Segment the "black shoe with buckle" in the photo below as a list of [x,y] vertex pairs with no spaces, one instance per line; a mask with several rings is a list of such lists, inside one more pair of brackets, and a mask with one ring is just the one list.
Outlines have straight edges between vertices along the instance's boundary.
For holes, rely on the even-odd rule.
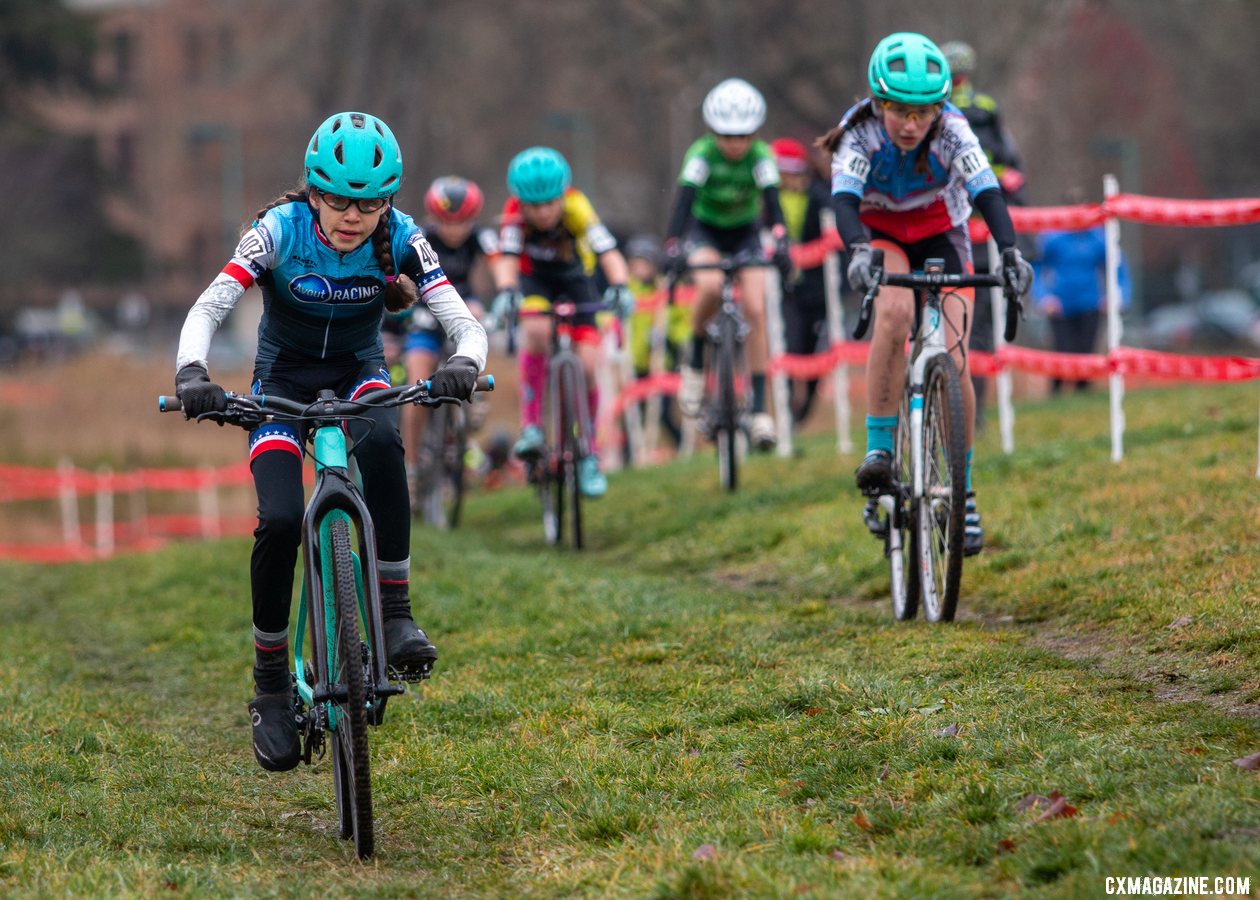
[[428,677],[437,658],[437,649],[424,632],[408,616],[384,620],[385,644],[388,665],[403,681],[419,681]]
[[963,556],[973,556],[978,554],[982,551],[984,544],[984,534],[980,515],[977,510],[974,491],[969,491],[966,495],[964,526]]
[[278,693],[259,694],[247,704],[251,718],[253,746],[256,758],[261,767],[269,771],[287,771],[296,767],[301,757],[301,745],[299,737],[292,690]]
[[868,496],[877,496],[891,492],[893,488],[893,457],[890,451],[883,449],[870,450],[855,472],[857,486],[862,493]]

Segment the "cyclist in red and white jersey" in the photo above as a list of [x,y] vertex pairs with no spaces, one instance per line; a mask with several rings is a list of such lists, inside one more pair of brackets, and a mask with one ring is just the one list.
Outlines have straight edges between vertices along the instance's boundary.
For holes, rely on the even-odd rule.
[[[848,278],[855,290],[866,291],[873,284],[872,247],[883,249],[888,272],[905,272],[921,268],[927,258],[943,258],[946,272],[958,274],[973,270],[967,220],[974,204],[983,217],[1003,255],[1003,269],[1017,273],[1015,288],[1025,294],[1032,282],[1032,269],[1015,246],[1015,231],[997,179],[972,129],[958,109],[947,102],[952,87],[949,65],[937,45],[922,34],[903,32],[887,36],[876,46],[867,68],[871,96],[849,109],[839,124],[818,140],[832,155],[832,191],[838,229],[849,251]],[[892,451],[905,368],[904,344],[914,322],[914,295],[907,289],[886,288],[880,292],[868,365],[867,454],[855,473],[858,486],[867,495],[887,492],[893,480]],[[962,376],[967,436],[967,512],[964,551],[968,556],[982,550],[983,534],[971,484],[971,451],[974,417],[974,396],[965,353],[970,322],[971,291],[959,291],[965,308],[949,303],[944,311],[953,356]]]

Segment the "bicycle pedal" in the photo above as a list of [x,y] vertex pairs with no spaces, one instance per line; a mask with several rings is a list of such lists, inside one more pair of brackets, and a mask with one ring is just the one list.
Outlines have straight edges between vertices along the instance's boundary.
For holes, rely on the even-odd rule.
[[395,667],[389,667],[389,674],[394,680],[410,684],[414,684],[422,682],[428,679],[432,673],[433,663],[429,662],[418,668],[414,667],[410,667],[403,669],[399,669]]
[[888,532],[888,518],[879,516],[879,509],[877,501],[872,497],[867,503],[863,510],[862,517],[864,523],[872,535],[881,539],[887,538]]

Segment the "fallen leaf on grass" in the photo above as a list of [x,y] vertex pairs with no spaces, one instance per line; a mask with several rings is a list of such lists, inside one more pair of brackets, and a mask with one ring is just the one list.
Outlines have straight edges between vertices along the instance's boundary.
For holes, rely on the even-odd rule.
[[1056,790],[1048,796],[1034,795],[1029,795],[1023,798],[1017,805],[1017,811],[1027,811],[1040,812],[1033,824],[1056,818],[1063,817],[1071,817],[1077,814],[1077,808],[1068,803]]
[[1114,825],[1128,818],[1128,814],[1117,811],[1109,815],[1106,820],[1107,824]]
[[805,715],[811,717],[816,716],[824,711],[823,707],[812,706],[804,709]]
[[1251,755],[1233,760],[1234,764],[1242,769],[1252,771],[1260,769],[1260,753],[1256,753]]
[[877,775],[877,780],[881,782],[887,778],[890,772],[890,766],[886,763],[883,767],[878,776]]
[[1189,616],[1181,616],[1170,623],[1167,627],[1171,630],[1180,629],[1193,623],[1193,617]]
[[1016,843],[1010,838],[999,840],[997,847],[1000,853],[1013,853],[1016,848]]
[[699,861],[708,861],[715,860],[718,855],[717,848],[712,844],[707,843],[699,846],[692,854],[692,859]]
[[852,822],[858,827],[863,830],[868,831],[872,829],[872,825],[863,812],[859,811],[853,816]]
[[959,731],[959,726],[956,722],[952,724],[940,729],[935,732],[936,736],[943,737],[954,737],[958,735]]
[[1183,748],[1183,752],[1190,754],[1199,755],[1203,754],[1204,750],[1202,748],[1190,747],[1186,747],[1188,748]]

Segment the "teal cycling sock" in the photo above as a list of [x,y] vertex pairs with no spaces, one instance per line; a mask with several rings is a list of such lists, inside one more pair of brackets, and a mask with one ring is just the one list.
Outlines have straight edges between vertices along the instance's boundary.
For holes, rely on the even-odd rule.
[[973,491],[972,482],[972,464],[973,450],[969,449],[966,454],[965,481],[965,488],[967,492]]
[[866,419],[867,439],[867,453],[876,450],[885,450],[892,453],[894,445],[894,437],[898,421],[898,416],[874,416],[868,415]]

